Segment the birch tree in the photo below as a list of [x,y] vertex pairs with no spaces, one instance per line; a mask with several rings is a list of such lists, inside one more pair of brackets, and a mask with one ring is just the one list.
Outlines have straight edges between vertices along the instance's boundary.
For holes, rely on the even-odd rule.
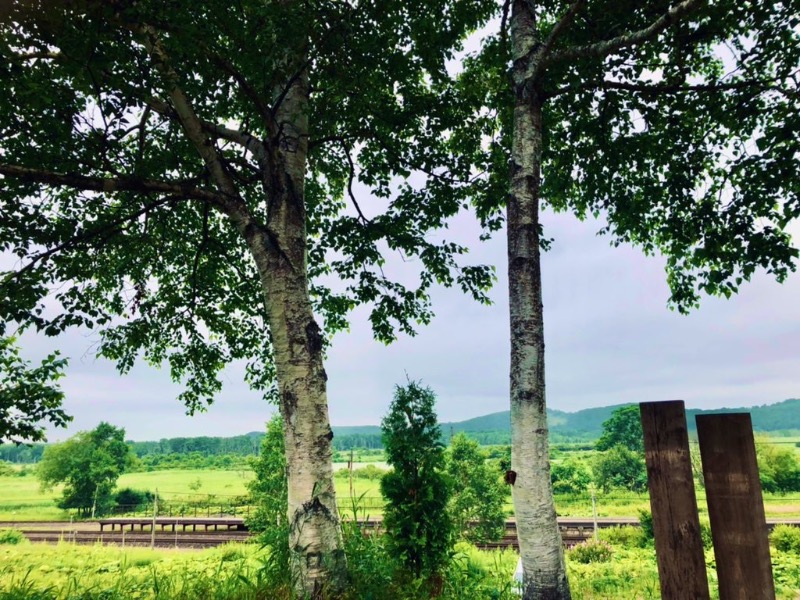
[[589,0],[555,1],[507,0],[502,7],[500,34],[487,40],[479,56],[469,59],[462,80],[464,94],[471,95],[477,110],[465,128],[484,133],[480,141],[465,136],[463,151],[488,172],[490,194],[476,197],[477,214],[491,231],[506,219],[510,294],[512,463],[510,474],[523,567],[525,598],[570,598],[551,487],[546,418],[544,325],[539,254],[549,243],[541,228],[540,208],[572,212],[579,218],[602,217],[602,230],[614,244],[629,243],[665,256],[672,306],[683,313],[697,306],[700,292],[730,296],[759,269],[783,281],[795,268],[798,250],[787,229],[800,215],[798,164],[798,83],[800,59],[798,1],[737,3],[727,0],[657,0],[648,2]]
[[[487,17],[492,8],[473,1],[306,2],[257,0],[192,2],[135,1],[33,1],[2,6],[0,31],[0,246],[5,266],[0,283],[0,331],[33,329],[52,337],[74,326],[98,334],[97,355],[113,360],[124,374],[139,359],[168,366],[172,377],[186,386],[180,397],[190,412],[202,409],[220,390],[219,372],[231,361],[245,361],[247,383],[278,403],[285,424],[291,569],[297,596],[314,597],[343,586],[346,573],[332,476],[331,445],[323,356],[327,334],[346,326],[346,313],[359,304],[370,303],[374,335],[384,342],[431,319],[427,293],[432,284],[457,285],[482,300],[493,275],[488,267],[462,266],[463,247],[428,236],[467,202],[470,164],[453,158],[445,132],[463,118],[465,107],[455,95],[444,66],[465,35]],[[421,271],[417,284],[405,286],[382,273],[382,251],[389,249],[417,259]],[[368,207],[354,193],[355,182],[368,186],[382,202]],[[319,283],[321,277],[337,277],[343,282],[334,292]],[[406,182],[412,172],[428,184],[421,188]]]

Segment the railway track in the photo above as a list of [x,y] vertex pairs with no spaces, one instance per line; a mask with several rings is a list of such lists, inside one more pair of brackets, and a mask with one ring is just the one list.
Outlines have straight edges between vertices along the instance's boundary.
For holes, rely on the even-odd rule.
[[50,543],[67,542],[81,544],[113,544],[121,546],[150,546],[152,542],[156,547],[201,548],[208,548],[232,542],[245,542],[253,538],[249,532],[229,531],[220,532],[184,533],[180,532],[176,535],[169,532],[163,532],[157,531],[153,538],[150,532],[105,532],[80,530],[46,529],[26,530],[22,528],[22,532],[31,542]]
[[[82,544],[113,544],[121,546],[150,546],[152,541],[159,548],[208,548],[232,542],[246,542],[254,538],[247,530],[226,529],[202,531],[162,530],[156,529],[154,539],[150,530],[101,531],[96,522],[67,523],[63,522],[0,522],[0,528],[11,527],[19,530],[32,542],[44,543],[71,542]],[[593,537],[594,525],[592,519],[559,518],[559,524],[564,544],[568,548]],[[478,545],[480,549],[492,550],[512,548],[518,550],[516,523],[508,520],[504,536],[499,540]],[[639,524],[636,518],[603,518],[596,521],[599,528]],[[783,523],[800,526],[800,519],[784,519],[780,520],[768,520],[768,527]],[[381,522],[372,520],[362,523],[362,529],[374,531],[380,530]]]

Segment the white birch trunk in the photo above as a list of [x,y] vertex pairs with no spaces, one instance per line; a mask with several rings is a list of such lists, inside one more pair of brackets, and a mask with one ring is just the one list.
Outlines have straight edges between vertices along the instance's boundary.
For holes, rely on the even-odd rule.
[[294,592],[297,597],[314,599],[341,588],[345,583],[346,566],[333,481],[331,431],[328,412],[326,388],[327,377],[323,365],[323,340],[321,330],[314,318],[308,291],[304,191],[308,133],[308,124],[305,112],[308,98],[308,77],[304,74],[295,80],[276,113],[276,122],[282,132],[279,149],[273,152],[266,168],[265,180],[270,202],[267,227],[245,233],[257,264],[265,294],[284,427],[288,478],[288,518],[290,529],[290,563]]
[[542,143],[542,103],[538,91],[529,76],[537,48],[535,17],[524,0],[516,0],[512,10],[511,31],[515,101],[510,192],[507,214],[511,351],[510,389],[511,406],[512,470],[516,473],[512,490],[523,571],[524,599],[568,600],[570,596],[561,537],[557,523],[550,476],[549,451],[545,395],[544,338],[540,263],[539,214]]

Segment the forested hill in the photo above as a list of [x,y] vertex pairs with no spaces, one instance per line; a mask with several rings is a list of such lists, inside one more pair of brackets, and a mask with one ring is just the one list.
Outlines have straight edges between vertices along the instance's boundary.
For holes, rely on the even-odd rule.
[[[245,435],[229,437],[180,437],[148,442],[128,442],[138,457],[191,455],[198,456],[244,456],[258,454],[262,432],[252,432]],[[627,405],[622,404],[571,412],[548,410],[551,438],[554,443],[591,442],[599,437],[602,424],[614,410]],[[695,431],[695,414],[750,411],[755,431],[774,433],[784,431],[800,431],[800,399],[790,399],[779,403],[748,408],[728,408],[712,410],[687,409],[687,418],[690,431]],[[453,433],[464,432],[482,444],[510,444],[510,419],[508,410],[463,421],[441,423],[442,437],[446,443]],[[380,427],[376,426],[334,427],[334,449],[341,451],[356,449],[376,449],[382,447]],[[3,444],[0,448],[0,460],[24,463],[38,462],[46,445],[40,444],[18,446]]]
[[[738,412],[750,412],[755,431],[770,432],[800,430],[800,399],[788,399],[778,403],[753,407],[713,409],[709,410],[697,409],[687,409],[688,428],[691,432],[696,429],[694,417],[698,414],[704,414]],[[586,409],[575,412],[567,412],[556,410],[548,410],[548,419],[551,433],[565,437],[596,438],[600,435],[602,423],[609,418],[613,411],[628,404],[620,404],[609,406]],[[450,427],[456,432],[482,432],[498,430],[510,431],[510,416],[508,410],[460,422],[441,424],[445,434]]]
[[[609,418],[612,412],[627,404],[621,404],[570,412],[548,409],[548,417],[551,435],[556,441],[564,442],[594,440],[600,436],[602,423]],[[695,430],[694,415],[729,412],[750,412],[755,430],[765,432],[800,430],[800,399],[789,399],[778,403],[746,408],[726,408],[709,410],[687,409],[687,418],[690,431]],[[510,412],[502,411],[463,421],[441,423],[442,435],[446,440],[454,433],[465,432],[483,444],[505,444],[510,442]],[[379,426],[357,426],[353,427],[333,427],[335,443],[339,449],[348,449],[352,447],[379,447],[380,431]]]

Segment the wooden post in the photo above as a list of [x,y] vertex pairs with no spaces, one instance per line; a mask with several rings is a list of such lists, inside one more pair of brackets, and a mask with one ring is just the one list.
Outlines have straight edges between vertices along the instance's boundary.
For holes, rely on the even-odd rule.
[[746,598],[750,600],[773,600],[775,595],[767,528],[750,415],[746,413],[696,415],[699,441],[719,584],[720,600]]
[[640,403],[649,493],[661,592],[663,600],[709,599],[709,590],[689,450],[689,444],[684,405],[682,401]]

